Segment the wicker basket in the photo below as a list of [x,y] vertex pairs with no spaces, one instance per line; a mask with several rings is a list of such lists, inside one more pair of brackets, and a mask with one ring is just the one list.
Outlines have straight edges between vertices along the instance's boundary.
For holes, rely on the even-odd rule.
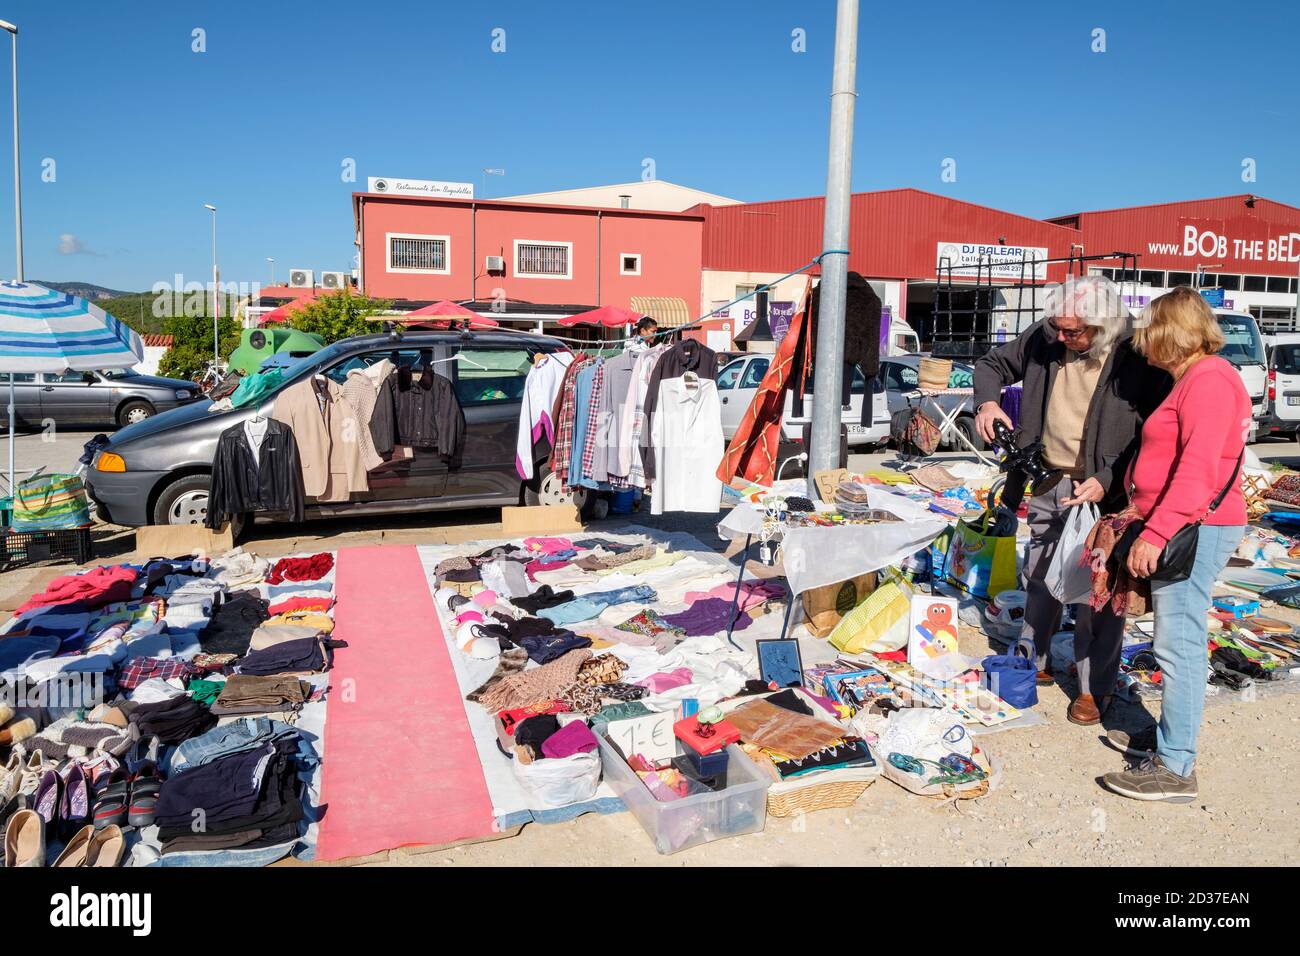
[[785,793],[777,794],[769,790],[767,801],[767,813],[776,817],[790,817],[821,810],[850,807],[872,785],[874,779],[855,780],[814,784]]

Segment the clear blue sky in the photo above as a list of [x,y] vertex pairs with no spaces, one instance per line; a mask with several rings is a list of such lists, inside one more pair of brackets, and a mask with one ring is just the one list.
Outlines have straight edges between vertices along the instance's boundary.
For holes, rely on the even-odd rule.
[[[508,176],[488,179],[488,196],[635,180],[645,157],[654,158],[659,178],[750,201],[812,195],[824,191],[834,2],[813,2],[383,2],[6,0],[0,16],[18,23],[27,277],[91,282],[138,291],[178,273],[202,281],[211,269],[207,201],[219,206],[223,280],[267,281],[270,255],[281,279],[290,265],[332,270],[352,267],[350,192],[375,175],[481,182],[482,167],[505,167]],[[967,3],[862,1],[854,190],[911,186],[1030,215],[1249,192],[1300,205],[1300,135],[1294,65],[1300,4],[1279,2]],[[8,36],[0,34],[0,272],[9,276],[13,263]],[[341,182],[341,162],[356,159],[358,184]],[[1242,158],[1257,161],[1257,183],[1241,182]],[[791,52],[794,28],[806,30],[807,53]],[[506,53],[493,54],[491,30],[506,30]],[[941,182],[941,162],[957,161],[957,182]],[[206,53],[191,52],[194,28],[206,30]],[[1106,53],[1091,52],[1096,27],[1106,30]],[[56,161],[56,182],[42,182],[44,159]]]

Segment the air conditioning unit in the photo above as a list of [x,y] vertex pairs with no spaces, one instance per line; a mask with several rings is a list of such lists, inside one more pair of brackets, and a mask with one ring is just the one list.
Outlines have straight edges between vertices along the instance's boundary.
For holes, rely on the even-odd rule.
[[320,275],[320,286],[324,289],[333,291],[340,290],[346,287],[348,283],[346,273],[339,271],[323,271]]
[[505,273],[505,262],[504,257],[490,255],[485,257],[485,272],[490,273]]
[[290,269],[289,287],[294,288],[312,288],[314,285],[314,273],[312,270],[300,269]]

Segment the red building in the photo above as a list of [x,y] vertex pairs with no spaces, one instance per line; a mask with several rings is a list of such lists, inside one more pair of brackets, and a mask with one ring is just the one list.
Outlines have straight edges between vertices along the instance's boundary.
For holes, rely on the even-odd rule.
[[609,303],[653,315],[669,326],[693,320],[700,295],[702,217],[699,213],[557,205],[507,200],[450,199],[376,193],[353,194],[355,234],[360,253],[360,288],[366,295],[393,300],[398,309],[414,308],[442,298],[462,302],[499,320],[516,320],[539,328],[547,321]]

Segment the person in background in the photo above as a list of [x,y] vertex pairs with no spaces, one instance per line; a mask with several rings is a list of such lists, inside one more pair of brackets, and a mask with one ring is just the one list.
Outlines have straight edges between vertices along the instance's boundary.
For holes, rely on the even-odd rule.
[[1144,527],[1128,552],[1127,567],[1134,577],[1152,577],[1168,542],[1186,525],[1201,521],[1191,576],[1179,582],[1151,580],[1154,615],[1154,653],[1162,674],[1161,717],[1155,730],[1136,735],[1113,730],[1106,738],[1113,746],[1141,760],[1132,770],[1104,775],[1103,784],[1117,794],[1144,801],[1189,802],[1198,796],[1195,766],[1208,669],[1206,622],[1213,583],[1244,536],[1248,513],[1240,482],[1246,437],[1251,426],[1252,406],[1239,374],[1230,363],[1215,354],[1225,342],[1214,314],[1202,295],[1182,286],[1153,300],[1144,312],[1134,343],[1147,360],[1173,377],[1173,390],[1142,426],[1141,448],[1132,468],[1132,511],[1144,520]]
[[640,318],[636,326],[634,337],[628,340],[626,351],[645,351],[652,347],[658,334],[658,326],[656,320],[648,316]]
[[[987,353],[974,364],[976,428],[986,441],[995,441],[994,422],[1012,423],[1000,406],[1001,388],[1023,380],[1020,429],[1021,448],[1041,440],[1049,478],[1033,488],[1028,514],[1031,536],[1026,567],[1027,593],[1024,634],[1035,642],[1039,685],[1051,685],[1050,646],[1061,620],[1062,605],[1051,593],[1044,579],[1065,526],[1068,510],[1075,505],[1097,504],[1104,514],[1125,506],[1124,471],[1135,456],[1141,422],[1162,400],[1170,388],[1169,376],[1153,368],[1132,346],[1132,319],[1115,285],[1104,277],[1071,278],[1047,289],[1044,317],[1012,341]],[[1067,719],[1079,725],[1099,724],[1118,678],[1124,619],[1110,610],[1092,611],[1085,603],[1077,608],[1073,645],[1080,692],[1067,711]],[[1002,502],[1013,509],[1019,504],[1021,491],[1010,479]]]

